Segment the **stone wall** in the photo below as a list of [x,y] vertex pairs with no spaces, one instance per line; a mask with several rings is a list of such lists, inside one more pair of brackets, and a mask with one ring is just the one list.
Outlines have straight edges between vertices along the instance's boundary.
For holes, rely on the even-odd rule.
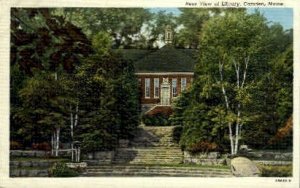
[[54,161],[50,161],[44,160],[46,161],[10,161],[10,177],[47,177],[49,176],[49,172],[48,169],[56,162]]
[[51,152],[50,151],[46,151],[32,150],[10,150],[10,156],[13,157],[47,157],[51,155]]
[[226,163],[226,156],[222,156],[219,152],[217,152],[201,153],[193,154],[187,151],[184,151],[184,155],[183,162],[186,164],[190,164],[190,163],[194,164],[205,165],[215,165],[219,166],[227,164]]
[[88,163],[90,165],[96,165],[107,164],[111,164],[114,158],[115,152],[113,151],[99,151],[97,152],[89,153],[83,156],[87,160],[82,160]]
[[253,151],[245,153],[242,155],[253,160],[269,160],[286,161],[292,161],[293,157],[293,152],[289,152],[271,151]]

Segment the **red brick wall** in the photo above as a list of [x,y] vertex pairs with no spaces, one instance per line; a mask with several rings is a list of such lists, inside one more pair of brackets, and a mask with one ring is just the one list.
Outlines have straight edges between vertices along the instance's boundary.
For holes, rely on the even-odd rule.
[[[144,74],[146,75],[140,74],[137,75],[140,80],[141,99],[141,104],[153,104],[160,103],[160,99],[154,98],[154,78],[159,78],[159,84],[160,86],[163,81],[163,78],[168,78],[170,85],[170,95],[172,100],[172,79],[175,78],[177,79],[177,97],[181,92],[181,78],[186,78],[187,84],[187,88],[189,87],[191,83],[191,79],[193,78],[193,75],[189,74],[177,74],[179,73],[172,75],[165,74],[167,75],[158,74],[160,75],[151,74],[151,75]],[[150,78],[150,98],[145,98],[145,78]],[[160,87],[159,89],[159,96],[160,94]]]

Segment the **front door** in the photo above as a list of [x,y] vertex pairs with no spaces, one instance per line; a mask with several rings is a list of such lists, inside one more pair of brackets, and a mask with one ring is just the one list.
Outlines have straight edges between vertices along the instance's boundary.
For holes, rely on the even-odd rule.
[[169,84],[168,79],[165,79],[164,77],[163,82],[161,85],[161,105],[170,105],[170,82]]

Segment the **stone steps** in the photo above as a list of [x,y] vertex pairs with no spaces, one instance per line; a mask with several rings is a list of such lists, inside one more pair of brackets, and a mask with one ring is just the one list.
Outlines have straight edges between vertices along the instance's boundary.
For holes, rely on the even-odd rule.
[[187,167],[165,166],[158,166],[136,165],[105,165],[103,166],[98,166],[88,167],[82,176],[154,176],[177,177],[232,177],[231,171],[228,169],[217,168],[203,167]]
[[115,164],[178,164],[182,163],[183,159],[183,154],[177,143],[174,143],[172,136],[174,127],[169,126],[165,127],[149,126],[142,126],[137,129],[134,139],[129,143],[130,148],[123,148],[117,149],[116,154],[112,163]]
[[124,163],[131,164],[178,164],[182,163],[183,158],[183,154],[181,150],[180,149],[176,147],[172,148],[160,147],[152,147],[148,148],[134,148],[118,149],[114,158],[113,163],[116,164],[126,164]]
[[159,147],[178,147],[178,144],[174,143],[173,140],[172,136],[174,127],[169,126],[165,127],[149,126],[145,126],[143,127],[139,127],[136,132],[135,134],[135,138],[133,140],[130,144],[133,147],[154,147],[152,146]]

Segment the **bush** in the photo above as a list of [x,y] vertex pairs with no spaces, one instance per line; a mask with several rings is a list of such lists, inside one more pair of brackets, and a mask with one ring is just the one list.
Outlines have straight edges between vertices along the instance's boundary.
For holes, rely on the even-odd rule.
[[143,115],[142,120],[146,126],[166,126],[170,125],[169,117],[165,115],[161,114],[156,114],[154,115]]
[[205,152],[219,151],[218,150],[218,145],[216,143],[212,142],[204,141],[200,141],[200,142],[193,144],[187,148],[188,151],[192,153]]
[[23,145],[19,142],[15,141],[11,141],[10,144],[10,150],[16,150],[23,149]]
[[292,177],[292,165],[278,166],[273,166],[259,165],[259,167],[262,173],[262,177]]
[[173,130],[172,137],[174,142],[175,141],[177,143],[179,143],[183,128],[182,126],[176,126]]
[[56,177],[75,177],[79,175],[79,173],[75,170],[68,168],[65,163],[55,163],[53,167],[51,168],[50,172],[51,176]]
[[34,150],[39,150],[50,151],[51,149],[51,148],[50,144],[46,142],[41,142],[43,143],[33,143],[31,148]]

